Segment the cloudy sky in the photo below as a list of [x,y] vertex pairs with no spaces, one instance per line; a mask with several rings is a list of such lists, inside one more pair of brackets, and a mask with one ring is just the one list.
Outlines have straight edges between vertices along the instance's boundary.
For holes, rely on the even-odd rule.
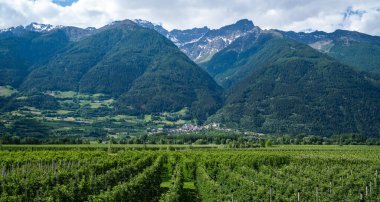
[[31,22],[35,22],[58,25],[72,25],[80,27],[100,27],[113,21],[125,19],[143,19],[162,24],[166,28],[170,30],[174,28],[182,29],[207,26],[213,28],[217,28],[244,18],[252,20],[255,24],[265,29],[274,28],[278,29],[300,31],[319,30],[331,32],[337,29],[353,30],[375,35],[380,35],[380,0],[0,0],[0,29],[20,25],[26,25]]

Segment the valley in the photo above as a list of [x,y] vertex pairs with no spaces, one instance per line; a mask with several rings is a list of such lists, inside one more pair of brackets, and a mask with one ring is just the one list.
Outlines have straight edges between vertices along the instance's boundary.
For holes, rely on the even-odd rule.
[[[84,28],[46,25],[34,23],[28,26],[5,29],[0,32],[0,90],[1,116],[0,131],[15,142],[32,143],[55,141],[74,143],[114,140],[120,143],[144,142],[144,136],[163,132],[165,141],[172,142],[165,136],[184,130],[191,133],[201,142],[215,142],[196,135],[213,133],[213,128],[208,133],[209,125],[218,125],[218,133],[232,133],[231,138],[237,141],[236,134],[265,134],[269,137],[281,135],[327,138],[326,143],[336,142],[335,136],[362,136],[370,140],[377,139],[380,131],[380,78],[377,73],[379,37],[356,32],[338,30],[332,33],[320,32],[287,32],[273,29],[265,30],[255,25],[249,20],[243,19],[215,30],[208,27],[168,31],[160,25],[143,20],[128,20],[116,21],[99,28]],[[252,143],[261,144],[254,135]],[[183,142],[183,138],[175,137],[176,141]],[[150,137],[150,141],[157,142],[157,138]],[[190,142],[195,143],[196,139],[192,138]],[[296,142],[303,142],[301,137]]]
[[[46,139],[64,139],[72,141],[84,138],[88,141],[95,141],[112,137],[119,139],[125,139],[130,136],[139,136],[146,133],[148,130],[157,132],[179,127],[187,123],[194,123],[188,109],[184,108],[177,112],[166,112],[141,115],[137,116],[129,115],[116,114],[113,108],[114,100],[112,97],[101,94],[86,94],[69,91],[63,92],[56,91],[46,93],[46,96],[51,96],[54,100],[54,104],[40,108],[40,106],[18,105],[18,101],[31,99],[26,96],[15,97],[16,103],[13,103],[14,106],[6,106],[13,109],[1,114],[1,133],[13,133],[21,140],[25,143],[37,143],[39,138]],[[12,94],[12,89],[5,87],[0,90],[0,92],[3,96]]]
[[84,0],[0,0],[0,202],[206,202],[339,202],[380,202],[380,5],[378,0],[356,1],[323,0],[309,1],[284,0],[280,1],[182,1],[110,0],[106,1]]

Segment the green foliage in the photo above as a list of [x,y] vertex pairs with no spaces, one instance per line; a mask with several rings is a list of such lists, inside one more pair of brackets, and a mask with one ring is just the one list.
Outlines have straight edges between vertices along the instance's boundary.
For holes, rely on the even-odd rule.
[[[268,201],[292,201],[297,199],[297,191],[301,188],[301,199],[307,201],[315,200],[315,187],[319,186],[319,200],[334,201],[344,198],[347,200],[355,200],[359,198],[359,190],[364,190],[366,185],[375,183],[376,171],[365,166],[366,160],[360,158],[365,154],[363,153],[348,152],[347,150],[334,151],[336,153],[319,151],[318,154],[307,157],[309,155],[307,151],[302,149],[296,152],[290,152],[286,149],[276,153],[266,154],[260,157],[262,161],[254,166],[250,163],[254,163],[257,159],[248,162],[242,152],[238,156],[239,160],[234,161],[234,155],[226,156],[228,160],[222,157],[220,152],[214,161],[212,156],[208,153],[203,166],[197,168],[197,188],[202,201],[211,201],[215,200],[220,201],[259,201],[263,200]],[[294,155],[291,161],[282,161],[281,158],[288,155]],[[378,194],[367,194],[366,199],[373,199],[378,198]],[[375,167],[379,164],[372,160],[371,165]],[[345,170],[342,172],[334,172],[341,169]],[[333,160],[326,163],[327,159]],[[341,156],[344,159],[338,160]],[[374,188],[372,188],[373,193],[375,193]],[[280,153],[285,154],[281,157]],[[256,155],[262,155],[257,152]],[[278,164],[274,162],[283,162]],[[358,154],[357,158],[353,157]]]
[[148,201],[156,196],[158,192],[158,188],[160,183],[161,161],[161,157],[159,157],[153,164],[145,170],[130,181],[128,182],[119,184],[113,187],[112,186],[112,190],[108,190],[98,195],[94,196],[89,196],[89,200],[94,201],[137,201],[135,200],[144,201]]
[[173,173],[171,181],[171,186],[170,186],[168,191],[161,196],[160,201],[167,202],[179,202],[184,200],[180,197],[183,196],[183,192],[184,178],[182,170],[182,162],[178,162]]
[[32,107],[45,110],[56,110],[60,108],[60,106],[58,102],[53,96],[42,94],[38,94],[27,97],[25,98],[27,99],[16,99],[19,97],[15,96],[8,99],[7,102],[0,109],[3,111],[10,111],[19,109],[25,107]]
[[[301,199],[307,201],[314,201],[318,187],[318,200],[323,201],[358,201],[362,190],[366,201],[378,201],[380,196],[378,169],[380,165],[379,152],[379,147],[348,146],[286,146],[274,147],[251,150],[208,150],[196,151],[192,150],[174,151],[136,151],[123,149],[115,153],[109,153],[100,146],[94,147],[92,151],[81,151],[76,148],[57,146],[30,147],[20,146],[18,151],[12,151],[6,147],[2,147],[0,153],[0,201],[159,201],[262,201],[296,201],[298,190],[301,190]],[[184,184],[195,181],[195,195],[188,195]],[[170,182],[167,186],[164,176],[170,176]],[[170,189],[165,189],[163,183]]]
[[8,144],[12,143],[17,144],[34,144],[39,143],[41,139],[48,137],[50,132],[50,127],[44,124],[37,120],[24,118],[25,119],[19,119],[14,122],[9,130],[12,132],[13,136],[8,136],[4,134],[1,138],[2,138],[4,143]]
[[266,139],[265,146],[266,147],[272,147],[272,144],[269,138],[267,141]]

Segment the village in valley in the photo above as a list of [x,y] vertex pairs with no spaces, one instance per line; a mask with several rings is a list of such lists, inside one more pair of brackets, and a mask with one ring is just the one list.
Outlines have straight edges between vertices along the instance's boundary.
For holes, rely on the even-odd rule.
[[207,130],[211,130],[211,129],[223,131],[232,131],[232,129],[221,128],[220,125],[220,123],[212,123],[205,125],[196,125],[191,123],[187,123],[180,126],[179,126],[175,128],[171,128],[167,129],[163,128],[147,128],[147,132],[151,134],[163,132],[174,133],[187,133],[200,131]]

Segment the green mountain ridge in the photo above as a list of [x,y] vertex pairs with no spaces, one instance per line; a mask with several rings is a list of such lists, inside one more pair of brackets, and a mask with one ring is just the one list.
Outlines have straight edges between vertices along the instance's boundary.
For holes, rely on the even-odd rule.
[[18,87],[29,73],[33,67],[44,63],[48,61],[64,47],[70,42],[62,30],[57,30],[57,31],[46,33],[26,32],[19,35],[11,34],[0,34],[0,86],[11,85],[14,87]]
[[343,30],[337,30],[331,33],[319,31],[308,33],[304,33],[302,32],[298,33],[290,31],[286,32],[276,30],[286,37],[311,46],[311,47],[332,57],[344,64],[348,65],[359,71],[380,74],[380,36],[373,36],[358,32]]
[[116,113],[138,114],[170,111],[168,112],[178,111],[185,107],[189,107],[194,117],[201,121],[205,119],[219,108],[222,101],[220,97],[221,89],[209,75],[188,58],[169,40],[152,30],[143,28],[128,20],[124,20],[101,28],[95,33],[76,42],[69,43],[44,64],[34,66],[20,86],[20,90],[25,93],[30,94],[52,91],[73,91],[85,93],[104,93],[118,98],[115,105]]
[[[360,133],[370,135],[378,135],[380,131],[380,117],[379,113],[380,105],[380,89],[378,77],[369,74],[357,72],[351,68],[336,61],[332,58],[311,48],[306,45],[284,38],[276,33],[270,33],[258,37],[258,39],[243,44],[252,43],[251,47],[243,48],[241,52],[236,52],[236,43],[217,54],[207,65],[214,64],[224,64],[218,62],[219,57],[223,59],[223,54],[237,55],[240,57],[235,57],[230,68],[215,75],[216,80],[223,85],[229,82],[235,85],[224,85],[227,89],[225,105],[215,114],[209,118],[209,121],[225,123],[228,127],[241,128],[267,133],[290,133],[297,134],[301,133],[323,135],[327,135],[346,133]],[[221,77],[227,75],[227,81],[219,82]],[[208,71],[215,67],[205,66]]]

